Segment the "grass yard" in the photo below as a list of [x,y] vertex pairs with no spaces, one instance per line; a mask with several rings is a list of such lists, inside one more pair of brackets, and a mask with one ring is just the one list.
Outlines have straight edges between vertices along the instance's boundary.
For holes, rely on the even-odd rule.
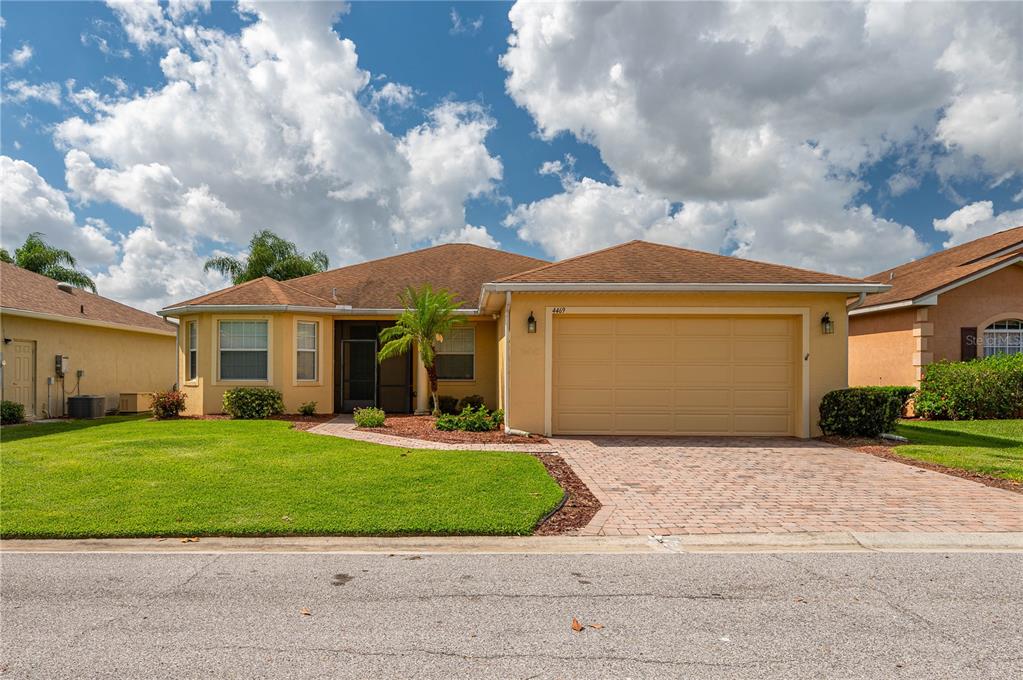
[[535,523],[561,500],[562,490],[536,458],[519,453],[408,450],[295,431],[284,421],[177,420],[154,421],[139,417],[110,417],[98,420],[4,428],[0,437],[0,534],[4,537],[119,537],[231,535],[320,535],[531,534]]
[[1016,481],[1023,482],[1023,420],[955,421],[922,421],[911,420],[900,422],[896,433],[909,439],[911,443],[897,446],[895,450],[898,455],[908,458]]

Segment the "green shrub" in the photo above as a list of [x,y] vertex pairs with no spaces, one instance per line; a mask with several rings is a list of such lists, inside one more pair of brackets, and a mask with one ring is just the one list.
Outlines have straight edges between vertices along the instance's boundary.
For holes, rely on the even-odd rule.
[[926,418],[960,420],[983,419],[1007,419],[1023,417],[1023,355],[998,355],[964,362],[941,361],[927,366],[914,406],[917,413]]
[[[454,415],[459,413],[458,406],[459,401],[456,397],[444,395],[438,395],[439,409],[442,414],[450,414]],[[429,402],[429,407],[432,413],[433,409],[433,399],[431,395]]]
[[384,425],[385,421],[385,413],[382,409],[375,407],[356,408],[353,413],[354,421],[358,427],[380,427]]
[[24,405],[18,402],[3,400],[0,404],[0,423],[5,425],[22,423],[25,418],[25,410]]
[[497,410],[491,413],[485,406],[481,405],[477,407],[468,406],[458,415],[444,414],[439,417],[436,423],[437,430],[450,431],[454,430],[478,432],[491,431],[500,428],[503,423],[503,411]]
[[280,391],[270,388],[241,387],[227,390],[224,394],[223,401],[224,412],[238,419],[260,419],[283,413],[284,409],[283,397]]
[[461,413],[468,407],[478,408],[479,407],[485,407],[485,399],[480,395],[475,394],[471,395],[467,395],[460,400],[457,405],[457,413]]
[[312,401],[301,404],[298,409],[299,414],[303,416],[311,416],[315,415],[316,411],[317,402]]
[[151,408],[156,419],[165,419],[177,417],[184,409],[186,398],[184,394],[177,390],[169,390],[154,393],[151,403]]
[[875,437],[886,432],[892,432],[901,413],[904,402],[900,393],[889,387],[858,387],[832,391],[824,395],[820,405],[820,427],[825,434],[836,434],[842,436],[860,436]]

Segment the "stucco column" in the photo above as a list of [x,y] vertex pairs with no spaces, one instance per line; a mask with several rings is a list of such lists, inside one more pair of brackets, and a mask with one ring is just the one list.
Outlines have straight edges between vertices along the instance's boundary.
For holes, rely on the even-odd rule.
[[429,411],[429,385],[427,373],[417,348],[414,348],[415,354],[415,390],[416,394],[415,403],[415,411],[418,415]]
[[924,307],[917,310],[915,322],[913,328],[913,334],[915,341],[915,350],[913,356],[913,361],[915,380],[918,387],[922,379],[925,367],[933,362],[933,353],[930,347],[930,340],[934,332],[934,323],[929,321],[929,307]]

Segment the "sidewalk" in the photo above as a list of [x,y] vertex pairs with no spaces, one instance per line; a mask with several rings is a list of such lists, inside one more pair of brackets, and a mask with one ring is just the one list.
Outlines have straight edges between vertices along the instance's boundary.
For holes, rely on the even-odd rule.
[[9,539],[0,541],[0,552],[39,552],[76,553],[89,552],[146,553],[265,553],[432,554],[595,554],[690,553],[887,552],[1023,552],[1023,532],[990,533],[842,532],[811,532],[780,534],[737,534],[613,537],[536,536],[520,537],[300,537],[244,538],[206,537],[186,542],[181,538],[103,539]]

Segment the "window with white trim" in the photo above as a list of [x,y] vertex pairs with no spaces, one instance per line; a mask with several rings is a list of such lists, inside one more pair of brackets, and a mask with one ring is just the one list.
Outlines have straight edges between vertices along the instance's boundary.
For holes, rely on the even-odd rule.
[[197,321],[189,321],[187,325],[188,337],[187,344],[188,354],[188,359],[187,380],[191,381],[197,379],[197,360],[198,348]]
[[316,381],[317,377],[318,355],[318,322],[298,321],[296,332],[296,375],[298,380]]
[[221,380],[268,380],[268,322],[264,320],[224,320],[219,322],[218,342],[219,356],[219,374]]
[[1016,319],[1008,319],[995,322],[986,328],[983,333],[983,352],[985,357],[1001,354],[1023,354],[1023,321]]
[[442,380],[474,380],[475,348],[475,328],[468,326],[452,328],[441,342],[436,345],[435,365],[438,378]]

